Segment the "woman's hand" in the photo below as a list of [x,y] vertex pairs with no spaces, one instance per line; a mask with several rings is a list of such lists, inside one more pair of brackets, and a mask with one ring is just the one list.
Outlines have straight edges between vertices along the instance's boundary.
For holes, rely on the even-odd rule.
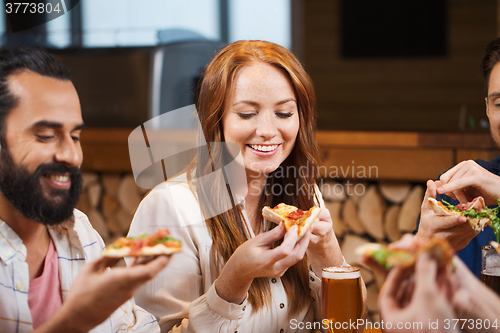
[[312,224],[311,229],[311,241],[309,247],[312,248],[320,246],[327,246],[330,240],[335,237],[333,230],[333,226],[331,216],[329,210],[326,208],[321,208],[321,212],[318,216],[318,221]]
[[[218,295],[223,299],[231,303],[241,304],[245,298],[248,290],[254,278],[261,277],[281,277],[289,267],[302,260],[311,238],[311,232],[309,231],[297,242],[298,231],[297,226],[292,226],[287,233],[284,226],[282,222],[280,225],[269,231],[262,233],[247,241],[236,249],[225,265],[215,283],[215,287]],[[282,238],[284,235],[285,237],[281,245],[271,250],[272,244]]]
[[318,221],[312,224],[311,229],[311,241],[307,253],[312,269],[318,277],[321,277],[323,268],[342,265],[344,261],[337,239],[333,231],[331,216],[329,210],[323,207],[318,217]]

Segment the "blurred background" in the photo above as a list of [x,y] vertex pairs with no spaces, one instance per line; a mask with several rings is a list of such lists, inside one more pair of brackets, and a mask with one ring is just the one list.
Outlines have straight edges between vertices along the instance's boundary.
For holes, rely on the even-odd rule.
[[[149,142],[175,149],[185,144],[182,138],[192,127],[191,119],[171,117],[165,122],[155,120],[158,116],[193,103],[202,70],[219,49],[228,43],[241,39],[262,39],[281,44],[295,53],[311,76],[317,93],[319,118],[317,136],[324,168],[318,181],[333,221],[333,225],[347,262],[357,264],[354,248],[370,241],[385,243],[397,240],[404,233],[413,231],[425,190],[425,182],[461,161],[469,159],[492,159],[499,154],[491,140],[485,109],[483,82],[480,70],[485,46],[499,35],[500,0],[82,0],[33,1],[42,4],[45,14],[27,19],[17,15],[5,16],[12,1],[0,1],[7,11],[0,11],[0,41],[2,45],[36,45],[48,48],[70,69],[81,100],[83,116],[87,127],[82,134],[84,189],[78,208],[89,215],[91,222],[107,243],[127,233],[134,211],[148,189],[136,186],[137,175],[133,174],[129,154],[130,133],[147,121]],[[362,273],[368,292],[368,308],[371,321],[378,321],[377,295],[383,282],[363,267]],[[159,129],[177,130],[166,140]],[[151,165],[169,162],[166,156],[153,161]]]
[[[155,115],[192,103],[193,89],[184,92],[179,85],[192,87],[205,63],[223,44],[241,39],[263,39],[278,43],[293,51],[301,60],[315,83],[319,106],[319,129],[338,130],[487,132],[488,124],[484,111],[482,80],[479,70],[484,47],[498,32],[498,0],[490,0],[251,0],[52,0],[39,2],[59,4],[64,11],[57,17],[34,28],[14,33],[3,11],[0,15],[0,28],[3,44],[27,43],[41,45],[54,49],[72,70],[77,88],[80,93],[85,120],[90,127],[134,127]],[[155,93],[155,83],[178,89],[164,106]],[[54,12],[45,14],[49,19]]]

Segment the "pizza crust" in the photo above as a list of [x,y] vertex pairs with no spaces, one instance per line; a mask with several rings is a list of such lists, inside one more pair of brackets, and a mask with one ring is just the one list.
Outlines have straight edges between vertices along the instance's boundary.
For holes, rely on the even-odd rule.
[[114,258],[120,258],[128,256],[129,251],[130,253],[131,248],[129,247],[123,247],[118,249],[112,248],[106,248],[101,254],[101,256],[105,257]]
[[164,255],[168,255],[182,251],[182,247],[167,247],[162,244],[159,244],[152,247],[144,247],[134,253],[130,254],[131,248],[129,247],[123,247],[119,249],[111,248],[107,248],[100,254],[104,257],[117,258],[128,257],[149,256]]
[[265,206],[262,210],[262,214],[264,218],[274,223],[278,224],[283,221],[284,221],[284,217],[283,217],[275,212],[274,210],[267,206]]

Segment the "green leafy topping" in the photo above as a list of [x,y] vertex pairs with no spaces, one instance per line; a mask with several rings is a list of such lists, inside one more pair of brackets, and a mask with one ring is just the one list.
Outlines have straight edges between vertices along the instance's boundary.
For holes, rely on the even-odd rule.
[[391,250],[383,247],[378,250],[373,252],[370,256],[384,269],[389,270],[396,265],[401,265],[408,262],[412,260],[412,254],[406,251],[395,250]]
[[[468,217],[477,218],[479,219],[488,218],[490,219],[492,223],[491,227],[492,227],[498,243],[500,240],[500,219],[497,215],[499,211],[500,207],[500,199],[496,199],[497,203],[497,207],[494,208],[484,207],[479,214],[474,208],[467,211],[460,211],[461,215]],[[453,209],[459,211],[456,207],[443,200],[443,201],[449,209]]]
[[169,241],[178,241],[170,235],[168,235],[161,238],[156,238],[152,240],[152,243],[160,244],[165,243]]
[[456,207],[445,200],[442,200],[442,202],[448,209],[460,212],[460,214],[464,216],[469,217],[480,219],[487,218],[491,219],[492,225],[493,230],[497,240],[497,242],[500,242],[500,219],[497,215],[499,211],[500,207],[500,199],[496,199],[497,203],[497,207],[494,208],[484,207],[480,213],[479,213],[473,208],[469,210],[465,211],[461,211]]
[[446,206],[448,209],[456,211],[460,211],[457,207],[451,204],[444,200],[441,201],[446,205]]
[[120,246],[119,245],[111,244],[106,247],[111,248],[120,248]]
[[493,219],[492,217],[492,227],[498,243],[499,241],[500,243],[500,217],[499,219],[496,215]]
[[383,248],[372,253],[371,256],[377,263],[385,269],[388,270],[392,268],[392,264],[391,266],[387,261],[388,256],[389,258],[390,253],[387,249]]

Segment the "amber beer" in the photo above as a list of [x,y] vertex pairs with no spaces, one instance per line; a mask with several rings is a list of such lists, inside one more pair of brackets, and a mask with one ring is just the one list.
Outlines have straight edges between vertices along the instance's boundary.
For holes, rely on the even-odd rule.
[[359,267],[338,266],[323,269],[322,276],[322,317],[324,326],[328,325],[329,332],[334,333],[351,333],[355,331],[350,323],[356,323],[362,316],[363,307],[361,277]]
[[482,262],[481,279],[485,284],[496,292],[500,297],[500,257],[496,251],[492,246],[487,245],[482,247]]

